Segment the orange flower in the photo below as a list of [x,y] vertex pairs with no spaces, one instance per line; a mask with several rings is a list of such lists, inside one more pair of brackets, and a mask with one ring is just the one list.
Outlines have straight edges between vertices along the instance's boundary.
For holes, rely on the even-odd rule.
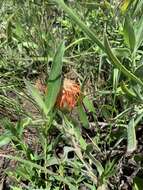
[[80,94],[80,86],[76,83],[73,81],[68,79],[64,79],[62,88],[61,89],[57,98],[56,104],[56,108],[57,107],[61,109],[66,109],[70,110],[74,108],[76,106],[78,99],[78,98]]
[[[78,98],[81,92],[80,90],[80,86],[76,83],[75,82],[75,81],[68,79],[65,78],[63,82],[63,86],[62,84],[61,89],[57,97],[56,104],[55,104],[57,108],[62,109],[72,110],[76,105],[78,100]],[[37,80],[35,85],[38,90],[43,93],[46,93],[47,92],[47,88],[46,85],[42,84],[42,81],[39,79]]]

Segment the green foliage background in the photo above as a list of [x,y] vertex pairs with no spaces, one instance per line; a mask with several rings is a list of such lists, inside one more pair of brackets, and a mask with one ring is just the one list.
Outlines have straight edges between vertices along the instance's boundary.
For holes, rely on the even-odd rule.
[[[143,165],[142,160],[142,142],[143,92],[143,15],[143,0],[105,1],[92,1],[87,0],[77,1],[49,0],[51,1],[39,0],[0,0],[0,47],[0,128],[2,132],[0,134],[0,158],[4,158],[7,160],[13,160],[17,162],[13,168],[11,164],[5,169],[1,169],[3,182],[13,190],[30,189],[36,188],[53,190],[64,189],[78,190],[83,188],[92,190],[121,189],[126,186],[135,190],[141,190]],[[85,95],[81,104],[80,100],[76,108],[70,113],[58,110],[54,106],[64,76],[72,79],[76,79],[80,84]],[[34,86],[36,78],[42,78],[51,91],[44,97]],[[124,172],[132,166],[133,171]],[[13,150],[11,155],[11,151],[5,152],[7,149]],[[5,181],[8,176],[10,182]]]

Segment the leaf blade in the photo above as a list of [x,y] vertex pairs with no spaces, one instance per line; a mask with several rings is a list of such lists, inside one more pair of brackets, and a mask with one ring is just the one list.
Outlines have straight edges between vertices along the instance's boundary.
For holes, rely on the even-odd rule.
[[136,150],[137,146],[136,136],[135,129],[135,125],[134,118],[132,118],[128,125],[127,132],[127,152],[130,153],[131,153]]
[[62,42],[59,46],[53,60],[53,62],[51,70],[48,81],[47,80],[47,85],[48,89],[47,94],[45,96],[45,102],[48,110],[48,114],[53,107],[54,107],[58,94],[60,90],[61,84],[61,78],[63,62],[62,59],[63,61],[64,52],[65,48],[64,47],[64,43]]

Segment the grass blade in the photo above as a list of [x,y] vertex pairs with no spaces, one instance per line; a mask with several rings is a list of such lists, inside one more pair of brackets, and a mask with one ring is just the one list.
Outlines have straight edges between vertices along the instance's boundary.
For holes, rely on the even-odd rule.
[[124,26],[124,37],[127,44],[130,48],[133,53],[136,43],[136,41],[134,29],[132,24],[131,21],[130,17],[127,15],[125,19]]

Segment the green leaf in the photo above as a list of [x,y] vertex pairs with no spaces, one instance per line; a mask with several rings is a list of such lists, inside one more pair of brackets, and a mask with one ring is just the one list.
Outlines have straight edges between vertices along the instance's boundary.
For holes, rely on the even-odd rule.
[[0,136],[0,147],[5,145],[9,143],[11,139],[11,137],[9,135],[5,134],[4,134]]
[[24,81],[26,85],[26,87],[29,92],[37,104],[40,108],[42,111],[43,109],[44,114],[47,115],[48,111],[48,110],[45,103],[44,104],[43,98],[40,94],[38,90],[26,80],[24,80]]
[[112,49],[114,54],[116,54],[114,55],[118,57],[129,58],[130,56],[130,50],[127,48],[114,48]]
[[131,153],[136,150],[137,146],[136,136],[135,127],[134,118],[132,118],[129,123],[128,125],[127,132],[127,152],[130,153]]
[[134,186],[133,190],[142,190],[143,185],[143,181],[142,178],[138,177],[135,177],[134,180]]
[[138,23],[138,27],[136,29],[136,33],[135,31],[136,37],[136,50],[140,47],[143,41],[143,15]]
[[86,152],[87,156],[92,160],[93,164],[95,164],[96,167],[100,177],[101,175],[102,177],[103,171],[104,173],[104,168],[103,168],[101,163],[99,163],[101,162],[97,160],[90,152]]
[[124,66],[113,53],[108,41],[107,37],[106,36],[105,34],[104,37],[104,42],[107,54],[108,54],[109,58],[110,59],[112,64],[116,66],[119,70],[123,72],[126,76],[142,86],[143,88],[143,82],[137,77],[132,73],[125,67]]
[[59,46],[53,60],[51,71],[49,77],[47,84],[48,89],[47,93],[45,97],[45,102],[48,110],[48,114],[54,106],[59,92],[61,87],[61,78],[63,62],[64,51],[65,47],[64,49],[64,43],[62,42]]
[[119,78],[119,74],[120,74],[118,69],[116,68],[114,68],[113,73],[113,87],[114,91],[116,91],[118,86]]
[[88,120],[87,115],[82,105],[80,105],[82,104],[78,105],[78,109],[79,117],[81,122],[85,128],[89,128],[89,124]]
[[15,17],[16,12],[15,11],[12,15],[11,13],[7,20],[7,25],[6,29],[7,41],[8,42],[10,43],[12,40],[13,31],[12,24],[14,15]]
[[122,13],[125,13],[126,12],[128,8],[132,1],[133,3],[133,0],[132,0],[123,0],[122,2],[121,9]]
[[89,111],[91,112],[96,113],[94,106],[91,100],[86,96],[85,96],[83,100],[84,105],[88,110]]
[[128,15],[125,17],[124,27],[123,31],[124,33],[124,37],[125,41],[133,53],[136,44],[135,31],[134,33],[133,23]]

